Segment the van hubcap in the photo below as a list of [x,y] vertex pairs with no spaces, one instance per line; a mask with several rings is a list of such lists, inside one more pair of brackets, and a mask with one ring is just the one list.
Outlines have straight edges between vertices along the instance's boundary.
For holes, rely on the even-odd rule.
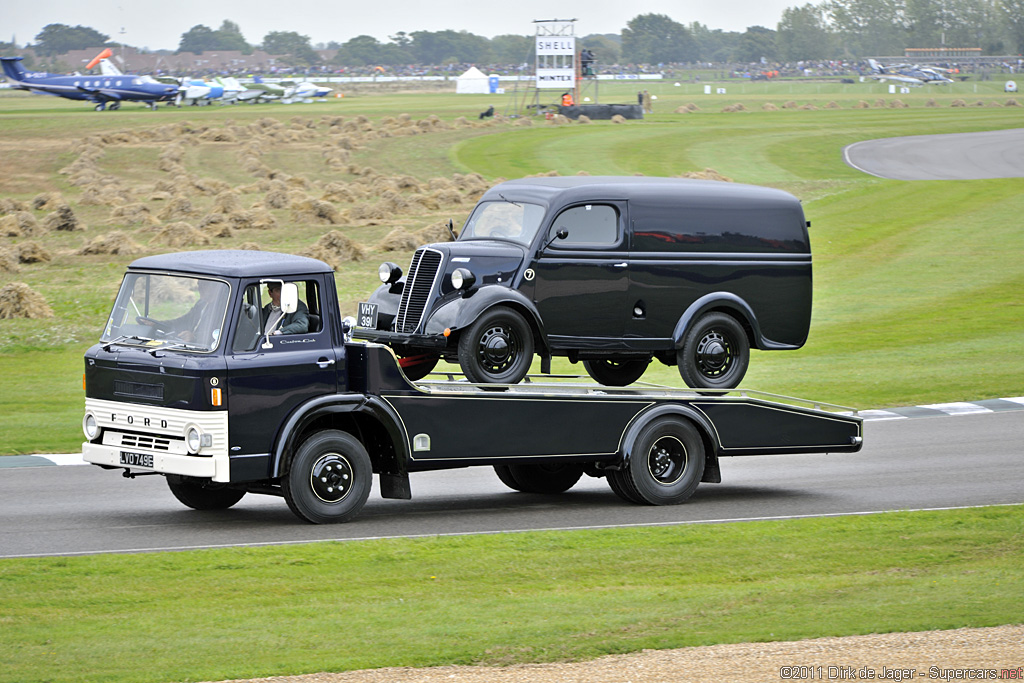
[[516,340],[506,328],[498,326],[491,328],[484,332],[479,344],[479,355],[484,366],[491,372],[499,372],[507,369],[513,363],[517,349]]
[[718,331],[709,331],[697,346],[697,363],[701,373],[707,376],[718,376],[725,373],[731,364],[732,354],[728,340]]

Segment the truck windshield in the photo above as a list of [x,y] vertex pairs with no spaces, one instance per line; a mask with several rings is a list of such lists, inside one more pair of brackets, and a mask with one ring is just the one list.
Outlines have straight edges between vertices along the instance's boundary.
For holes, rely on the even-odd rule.
[[460,235],[460,240],[487,239],[499,239],[513,241],[523,245],[529,245],[536,234],[544,215],[545,210],[543,206],[518,201],[502,200],[482,202],[478,204],[467,221]]
[[172,345],[180,349],[196,351],[212,351],[219,345],[230,289],[223,281],[193,277],[163,274],[129,273],[124,279],[101,338],[101,342],[113,344],[142,345],[157,348]]

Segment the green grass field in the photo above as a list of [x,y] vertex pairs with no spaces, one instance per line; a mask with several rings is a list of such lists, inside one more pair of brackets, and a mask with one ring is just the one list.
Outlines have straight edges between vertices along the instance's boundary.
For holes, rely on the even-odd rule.
[[[489,182],[537,172],[672,175],[711,168],[735,181],[780,187],[800,197],[810,220],[815,263],[814,321],[808,345],[798,352],[756,353],[743,386],[864,408],[1022,395],[1024,246],[1022,181],[900,182],[865,176],[842,163],[843,145],[877,137],[1021,128],[1024,109],[1008,106],[998,83],[967,83],[895,96],[876,83],[724,83],[725,95],[703,95],[703,84],[644,83],[659,99],[645,122],[439,128],[414,136],[353,136],[347,169],[330,168],[321,154],[340,145],[324,118],[366,116],[374,130],[401,113],[418,122],[434,116],[449,124],[504,100],[440,93],[362,93],[321,104],[147,111],[139,107],[100,114],[73,102],[0,93],[0,198],[30,202],[40,193],[59,190],[88,228],[83,232],[0,236],[0,250],[36,240],[52,258],[0,274],[0,285],[23,281],[46,298],[55,318],[0,320],[0,454],[76,451],[80,442],[82,354],[98,335],[130,255],[82,255],[75,252],[96,236],[122,230],[148,253],[168,250],[143,226],[113,219],[111,206],[83,203],[84,191],[59,172],[78,158],[76,143],[87,136],[170,127],[221,130],[272,120],[299,130],[314,122],[312,137],[290,141],[259,138],[260,158],[280,177],[296,177],[312,197],[332,182],[359,183],[367,171],[428,181],[477,172]],[[0,681],[194,681],[369,667],[571,660],[650,648],[1019,623],[1022,607],[1022,508],[1018,507],[728,525],[381,541],[154,554],[6,560],[0,564]],[[349,312],[374,289],[379,261],[408,262],[409,252],[383,252],[375,246],[396,226],[411,231],[466,216],[469,198],[428,211],[322,225],[274,208],[279,228],[216,237],[210,246],[233,247],[254,241],[267,250],[302,251],[335,228],[366,248],[366,259],[340,264],[338,294]],[[150,192],[170,175],[156,166],[167,141],[106,144],[97,166],[155,214],[164,206]],[[239,160],[251,137],[214,144],[189,133],[183,145],[187,173],[239,187],[256,181]],[[637,84],[602,84],[601,101],[633,102]],[[643,379],[681,386],[675,368],[652,367]],[[196,223],[214,199],[195,192]],[[264,201],[264,191],[240,192],[245,207]],[[692,101],[699,110],[677,115],[676,109]],[[580,370],[556,361],[555,371]],[[951,107],[955,99],[982,106]],[[738,102],[748,111],[722,112]],[[357,205],[338,204],[350,217]],[[890,107],[898,96],[909,108]]]
[[0,683],[200,681],[394,666],[489,665],[586,659],[609,654],[720,643],[792,640],[811,637],[988,626],[1019,622],[1024,602],[1024,579],[1018,562],[1024,549],[1024,509],[1014,506],[971,510],[719,525],[331,543],[298,546],[0,561],[0,612],[5,646],[0,650]]

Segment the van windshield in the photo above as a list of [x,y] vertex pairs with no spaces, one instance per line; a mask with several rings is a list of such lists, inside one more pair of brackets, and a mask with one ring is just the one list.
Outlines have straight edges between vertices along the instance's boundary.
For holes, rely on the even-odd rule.
[[129,273],[123,281],[112,311],[100,339],[105,343],[162,347],[170,345],[186,350],[206,352],[213,350],[219,345],[230,289],[223,281],[163,274]]
[[518,201],[500,200],[479,203],[467,221],[459,237],[460,241],[468,240],[491,239],[509,240],[527,246],[533,241],[546,211],[543,206]]

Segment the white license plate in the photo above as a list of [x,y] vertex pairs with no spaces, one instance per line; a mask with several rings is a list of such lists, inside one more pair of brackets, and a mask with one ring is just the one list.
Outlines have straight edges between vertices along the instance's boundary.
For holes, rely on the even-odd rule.
[[357,326],[363,328],[376,329],[378,316],[378,304],[362,302],[358,304]]
[[142,467],[153,468],[153,454],[147,454],[124,451],[120,451],[119,456],[119,461],[121,465],[136,467]]

